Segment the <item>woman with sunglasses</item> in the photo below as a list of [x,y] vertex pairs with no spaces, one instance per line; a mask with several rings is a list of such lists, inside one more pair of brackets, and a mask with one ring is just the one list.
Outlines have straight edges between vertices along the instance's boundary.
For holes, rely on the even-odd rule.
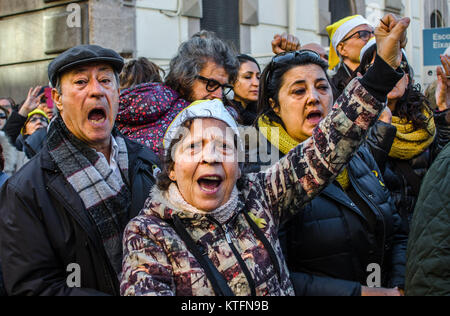
[[[390,27],[378,29],[379,55],[373,70],[360,80],[356,79],[347,90],[347,94],[312,133],[312,137],[297,146],[271,168],[264,172],[249,174],[242,173],[238,161],[241,143],[236,123],[219,100],[196,102],[184,110],[170,125],[164,139],[165,156],[163,170],[159,177],[158,186],[151,194],[142,213],[129,224],[124,234],[124,254],[121,293],[125,295],[234,296],[267,296],[286,295],[303,294],[301,290],[310,281],[304,278],[290,278],[278,238],[280,224],[298,212],[340,173],[384,108],[386,94],[402,76],[394,70],[398,68],[400,47],[410,19],[397,20],[391,15],[384,18]],[[271,79],[267,79],[269,86],[279,74],[280,66],[288,64],[300,52],[282,55],[275,58],[266,72]],[[315,81],[324,95],[324,106],[332,106],[332,97],[323,86],[328,86],[324,69],[311,67],[312,74],[321,74]],[[287,92],[274,95],[272,101],[299,98],[298,90],[289,85]],[[377,85],[377,76],[381,73],[389,76],[382,86]],[[323,62],[316,53],[312,53],[319,62]],[[317,102],[315,108],[323,109]],[[301,79],[294,76],[294,83]],[[295,71],[299,67],[289,66]]]
[[[388,95],[388,105],[385,115],[380,119],[384,122],[377,123],[376,128],[371,131],[369,138],[369,144],[383,172],[387,187],[392,192],[396,206],[403,219],[408,231],[410,225],[422,182],[428,170],[437,156],[450,140],[450,98],[447,91],[450,84],[448,77],[450,73],[450,57],[446,56],[440,57],[444,68],[438,68],[438,78],[441,83],[438,87],[435,95],[437,108],[434,112],[430,107],[427,100],[420,90],[420,85],[415,85],[411,68],[404,54],[401,67],[405,73],[404,77]],[[363,49],[358,73],[365,74],[372,66],[377,47],[375,42],[370,42]],[[386,147],[388,150],[379,150]]]
[[[305,206],[298,204],[298,214],[282,226],[280,238],[291,274],[291,278],[298,281],[296,289],[298,295],[364,295],[402,295],[398,288],[404,285],[405,252],[407,240],[406,233],[402,230],[401,219],[395,209],[390,193],[386,188],[375,160],[366,146],[362,146],[334,181],[327,186],[322,193]],[[262,169],[268,167],[272,162],[267,162],[267,157],[275,157],[274,152],[283,157],[299,144],[308,140],[323,123],[333,106],[333,94],[327,74],[327,65],[318,54],[310,51],[300,51],[276,56],[262,74],[261,96],[258,106],[259,117],[257,127],[261,134],[260,142],[267,141],[268,145],[260,143],[259,148],[268,148],[267,153],[261,151],[258,166]],[[368,97],[364,89],[371,91],[366,80],[372,78],[378,89],[384,89],[384,94],[371,94],[383,102],[389,89],[387,81],[395,79],[390,88],[402,77],[401,72],[397,74],[377,57],[373,69],[363,78],[352,81],[334,108],[347,107],[347,102],[353,103]],[[373,263],[379,270],[377,289],[369,288]],[[378,79],[382,75],[386,81],[380,84]],[[254,164],[247,167],[256,172]]]
[[358,67],[360,63],[360,54],[361,50],[374,35],[373,28],[365,18],[359,15],[345,18],[327,27],[327,31],[331,40],[329,59],[329,69],[337,71],[332,78],[332,83],[335,88],[334,97],[336,99],[340,96],[350,81],[354,78],[353,73]]
[[210,32],[202,31],[195,35],[189,40],[180,45],[177,55],[171,60],[169,73],[165,79],[165,84],[157,83],[143,83],[121,92],[119,112],[117,118],[118,128],[125,136],[151,148],[155,153],[159,153],[162,146],[162,140],[165,130],[180,111],[196,100],[215,99],[222,99],[232,91],[233,87],[230,83],[236,79],[239,65],[234,53],[227,44]]

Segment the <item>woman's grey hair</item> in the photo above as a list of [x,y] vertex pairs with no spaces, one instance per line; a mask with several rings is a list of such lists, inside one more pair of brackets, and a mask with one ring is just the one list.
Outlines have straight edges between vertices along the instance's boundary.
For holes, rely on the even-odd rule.
[[239,68],[239,62],[233,49],[226,43],[217,37],[213,32],[201,31],[193,36],[191,39],[181,44],[177,54],[171,61],[170,66],[170,70],[165,82],[167,85],[179,93],[181,97],[189,101],[195,101],[190,98],[193,85],[197,77],[207,62],[213,62],[225,69],[229,77],[229,83],[233,84],[236,80]]

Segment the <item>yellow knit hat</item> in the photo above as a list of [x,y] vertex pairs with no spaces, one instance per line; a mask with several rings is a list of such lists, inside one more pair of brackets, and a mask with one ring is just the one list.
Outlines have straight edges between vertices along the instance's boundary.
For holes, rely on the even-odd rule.
[[365,18],[360,15],[356,15],[347,17],[331,25],[326,28],[331,42],[330,46],[329,61],[329,69],[331,70],[335,68],[339,64],[340,60],[337,51],[337,47],[342,40],[347,36],[350,31],[357,27],[361,25],[370,24]]
[[31,118],[32,116],[36,115],[40,115],[47,119],[47,122],[51,122],[50,121],[46,113],[43,111],[39,109],[36,109],[29,113],[26,121],[21,131],[22,136],[24,134],[26,125]]

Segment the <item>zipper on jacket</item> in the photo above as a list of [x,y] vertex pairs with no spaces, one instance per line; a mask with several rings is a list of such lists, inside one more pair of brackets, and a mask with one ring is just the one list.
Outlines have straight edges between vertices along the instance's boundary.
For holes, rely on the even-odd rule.
[[250,288],[252,297],[256,297],[256,289],[255,282],[251,274],[251,273],[242,257],[237,249],[234,244],[228,227],[226,224],[222,225],[216,221],[213,217],[207,216],[210,220],[214,222],[222,231],[225,236],[226,240],[235,256],[246,278]]
[[384,262],[385,249],[386,231],[386,225],[384,217],[382,212],[375,203],[373,203],[363,190],[362,190],[352,174],[349,171],[349,176],[351,180],[351,183],[355,185],[354,186],[356,190],[368,205],[373,207],[373,208],[380,217],[382,221],[383,225],[383,231],[382,242],[381,246],[382,246],[380,263],[383,264]]

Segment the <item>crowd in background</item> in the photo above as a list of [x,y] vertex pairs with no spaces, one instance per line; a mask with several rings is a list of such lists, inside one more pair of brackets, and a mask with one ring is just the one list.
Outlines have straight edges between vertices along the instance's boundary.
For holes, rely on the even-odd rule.
[[[126,62],[114,51],[94,45],[76,46],[57,57],[48,67],[49,86],[31,88],[21,105],[8,97],[0,98],[0,295],[112,295],[243,296],[371,296],[450,295],[450,253],[447,246],[450,234],[449,150],[450,128],[450,48],[443,54],[435,83],[425,92],[414,80],[414,73],[404,50],[409,19],[386,15],[375,28],[362,16],[350,16],[327,27],[331,45],[328,50],[315,43],[304,43],[291,34],[275,35],[271,45],[274,56],[264,70],[254,57],[236,52],[212,32],[202,31],[182,43],[167,72],[143,56]],[[67,282],[71,263],[81,266],[79,285],[71,287]],[[379,265],[381,273],[376,288],[368,283],[372,264]],[[237,161],[241,153],[245,161]]]

